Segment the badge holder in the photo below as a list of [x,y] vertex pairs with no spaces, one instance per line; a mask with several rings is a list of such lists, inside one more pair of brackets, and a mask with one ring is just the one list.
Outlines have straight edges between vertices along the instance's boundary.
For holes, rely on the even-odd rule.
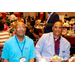
[[25,62],[26,61],[25,56],[21,56],[23,57],[19,58],[20,62]]

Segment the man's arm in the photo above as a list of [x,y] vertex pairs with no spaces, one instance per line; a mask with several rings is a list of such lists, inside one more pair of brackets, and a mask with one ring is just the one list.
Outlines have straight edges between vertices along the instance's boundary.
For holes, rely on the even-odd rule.
[[58,14],[56,14],[53,19],[53,22],[51,23],[49,23],[45,26],[48,27],[52,27],[53,26],[55,22],[59,21],[59,17]]
[[35,61],[34,57],[33,59],[30,59],[29,62],[34,62]]
[[32,39],[30,50],[29,58],[29,62],[34,62],[35,60],[35,49],[33,40]]
[[5,59],[3,59],[3,62],[9,62],[9,60]]
[[39,37],[40,36],[34,33],[32,33],[35,38],[38,39]]
[[42,56],[41,56],[44,43],[44,36],[42,34],[42,36],[37,43],[35,49],[35,53],[36,61],[39,62],[42,58]]
[[38,36],[36,33],[40,33],[38,32],[35,33],[34,30],[35,29],[30,29],[30,31],[35,38],[38,39],[39,38],[39,34]]
[[70,58],[70,47],[71,47],[70,43],[66,45],[66,49],[65,52],[66,50],[65,54],[65,58],[64,59],[66,60]]

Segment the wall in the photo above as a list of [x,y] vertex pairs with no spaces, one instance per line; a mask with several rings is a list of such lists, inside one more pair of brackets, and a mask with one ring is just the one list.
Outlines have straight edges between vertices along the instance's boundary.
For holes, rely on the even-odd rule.
[[35,16],[36,12],[23,12],[24,17],[27,16],[31,15],[30,16],[32,17],[33,15],[35,19]]
[[[64,17],[67,18],[71,16],[75,16],[75,12],[55,12],[59,15],[64,15]],[[32,18],[33,15],[34,17],[39,14],[38,13],[38,12],[23,12],[24,17],[25,16],[29,16],[29,14]],[[48,17],[48,13],[46,11],[46,19]],[[65,15],[66,13],[67,15],[66,17]]]
[[[64,15],[64,17],[67,18],[71,16],[75,16],[75,12],[55,12],[59,15]],[[65,15],[66,13],[67,15],[66,17]]]

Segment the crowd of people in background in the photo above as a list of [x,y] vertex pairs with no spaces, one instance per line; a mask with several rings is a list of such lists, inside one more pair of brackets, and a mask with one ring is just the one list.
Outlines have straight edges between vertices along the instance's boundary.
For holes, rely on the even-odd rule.
[[[14,28],[17,22],[23,22],[24,23],[26,27],[26,31],[25,35],[32,39],[34,41],[36,41],[36,39],[39,39],[39,32],[34,26],[36,23],[38,26],[39,22],[39,19],[35,19],[34,16],[30,16],[29,14],[29,16],[25,16],[24,18],[23,14],[21,17],[17,17],[14,13],[11,13],[11,15],[6,17],[7,18],[3,18],[0,12],[0,58],[1,56],[1,52],[3,49],[4,44],[6,40],[10,38],[10,37],[15,35],[16,33],[14,30]],[[41,20],[43,21],[42,18]],[[1,62],[1,58],[0,60]],[[10,35],[10,33],[11,33],[11,34]]]
[[[11,13],[11,15],[5,18],[4,19],[0,13],[0,23],[1,21],[4,25],[4,29],[3,30],[11,33],[14,33],[14,29],[13,29],[16,23],[16,22],[20,21],[24,23],[27,27],[27,30],[26,35],[33,39],[34,40],[39,38],[38,35],[39,35],[39,31],[33,26],[37,26],[40,22],[43,23],[44,23],[45,20],[43,18],[39,19],[40,18],[34,18],[34,16],[30,16],[29,14],[29,16],[25,16],[24,18],[23,14],[21,17],[17,17],[14,13]],[[30,29],[29,23],[32,27]],[[32,29],[34,30],[31,30]],[[29,31],[29,30],[30,30],[31,31]],[[30,35],[29,33],[30,32]],[[15,34],[13,34],[13,35],[14,35]]]
[[[18,17],[13,13],[10,15],[10,17],[3,18],[2,15],[0,15],[0,36],[2,36],[0,37],[1,40],[0,40],[0,52],[3,49],[3,54],[2,54],[2,58],[6,59],[4,61],[9,61],[12,62],[12,61],[15,61],[15,62],[18,61],[19,62],[19,61],[27,61],[28,62],[28,61],[34,61],[35,59],[34,59],[36,55],[36,59],[37,59],[37,61],[40,61],[41,60],[41,56],[46,58],[45,59],[48,59],[47,55],[43,55],[43,51],[42,51],[44,47],[46,51],[45,52],[47,52],[48,54],[51,53],[52,51],[51,52],[47,52],[47,48],[46,45],[49,47],[50,46],[52,48],[51,46],[48,44],[47,43],[51,43],[49,42],[49,38],[48,38],[50,34],[51,34],[51,38],[53,35],[57,35],[58,36],[57,34],[58,34],[58,30],[60,33],[59,33],[59,37],[57,38],[53,37],[58,40],[58,38],[60,38],[61,35],[61,31],[62,31],[62,21],[61,22],[57,22],[57,21],[60,21],[59,18],[58,14],[55,13],[55,12],[48,12],[49,15],[48,18],[45,20],[43,18],[40,19],[40,18],[35,18],[32,16],[29,15],[29,16],[25,16],[25,17],[23,15],[21,17]],[[18,45],[16,49],[18,48],[18,46],[19,46],[20,51],[21,49],[20,46],[22,46],[23,47],[23,45],[21,45],[21,43],[24,43],[24,40],[26,42],[27,45],[26,45],[27,47],[25,48],[27,50],[29,49],[29,52],[28,52],[28,57],[27,57],[27,54],[24,55],[24,57],[21,57],[21,55],[17,56],[17,52],[15,58],[14,58],[14,53],[13,53],[13,55],[11,55],[13,49],[16,47],[15,44]],[[40,38],[40,40],[39,40],[39,32],[38,29],[35,28],[36,26],[39,25],[40,23],[44,23],[44,28],[42,29],[42,34],[44,34],[44,33],[50,33],[50,34],[43,35],[42,38]],[[69,55],[70,52],[69,53],[70,45],[69,42],[63,39],[65,44],[67,43],[68,44],[68,50],[65,46],[65,49],[66,49],[65,52],[66,54],[64,58],[66,59],[68,57],[69,58],[70,56]],[[35,50],[34,49],[33,41],[37,41],[38,40],[38,42],[36,46],[36,53],[35,53]],[[11,51],[10,51],[11,53],[8,52],[8,50],[10,50],[10,47],[12,48]],[[16,40],[19,40],[17,41],[17,44],[16,43],[14,40],[16,38]],[[45,45],[45,40],[47,41],[46,45]],[[63,58],[62,55],[64,55],[61,53],[61,55],[60,56]],[[9,37],[14,36],[12,38]],[[50,41],[54,38],[50,39]],[[11,44],[11,40],[13,44]],[[10,38],[9,40],[6,39]],[[6,40],[8,41],[5,43]],[[19,60],[20,57],[22,58]],[[54,26],[56,24],[57,26]],[[53,33],[50,33],[50,32],[53,32]],[[54,53],[51,56],[53,56]],[[33,50],[31,51],[32,48]],[[46,37],[48,35],[48,37]],[[21,41],[21,39],[23,40]],[[59,41],[57,41],[59,43]],[[28,44],[28,42],[30,43]],[[9,45],[7,43],[9,43]],[[10,47],[8,47],[10,45]],[[58,49],[60,49],[60,47]],[[32,52],[30,53],[30,51]],[[21,53],[19,52],[19,54]],[[8,54],[10,55],[8,56]],[[16,58],[16,56],[18,57]],[[50,60],[48,60],[49,62]],[[25,39],[26,36],[26,39]],[[32,40],[29,39],[32,39]],[[5,43],[5,46],[4,43]],[[29,53],[30,53],[30,56]],[[11,33],[13,33],[11,34]],[[8,35],[10,35],[8,36]],[[28,38],[30,38],[28,39]],[[34,40],[32,41],[32,40]],[[27,41],[29,41],[27,42]],[[20,46],[19,45],[20,44]],[[4,46],[4,48],[3,47]],[[62,51],[64,51],[62,50]],[[16,52],[14,51],[14,52]],[[26,53],[24,52],[24,53]],[[35,55],[35,54],[37,54]],[[40,55],[40,54],[42,54]],[[9,56],[11,56],[9,57]],[[11,58],[13,58],[11,59]],[[25,59],[25,58],[27,58]],[[28,59],[26,60],[26,59]],[[56,22],[57,22],[57,23]],[[53,27],[54,27],[54,28]],[[53,29],[52,28],[53,28]],[[53,30],[54,30],[54,31]],[[13,40],[13,41],[12,40]],[[26,41],[25,40],[26,40]],[[15,43],[14,43],[15,42]],[[19,43],[18,43],[19,42]],[[66,42],[66,43],[65,42]],[[59,45],[59,44],[58,44]],[[48,46],[49,45],[49,46]],[[1,46],[2,46],[2,47]],[[31,47],[32,46],[32,47]],[[8,47],[8,48],[7,48]],[[39,50],[40,49],[40,50]],[[61,51],[61,50],[60,50]],[[26,52],[27,52],[27,51]],[[25,55],[26,55],[26,56]]]

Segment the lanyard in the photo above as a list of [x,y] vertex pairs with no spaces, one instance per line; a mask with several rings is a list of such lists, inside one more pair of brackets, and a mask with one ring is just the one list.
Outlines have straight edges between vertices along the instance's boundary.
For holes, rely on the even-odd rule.
[[25,40],[24,43],[23,48],[21,49],[16,36],[15,34],[15,38],[17,42],[19,48],[21,52],[22,57],[23,55],[23,51],[25,43]]

